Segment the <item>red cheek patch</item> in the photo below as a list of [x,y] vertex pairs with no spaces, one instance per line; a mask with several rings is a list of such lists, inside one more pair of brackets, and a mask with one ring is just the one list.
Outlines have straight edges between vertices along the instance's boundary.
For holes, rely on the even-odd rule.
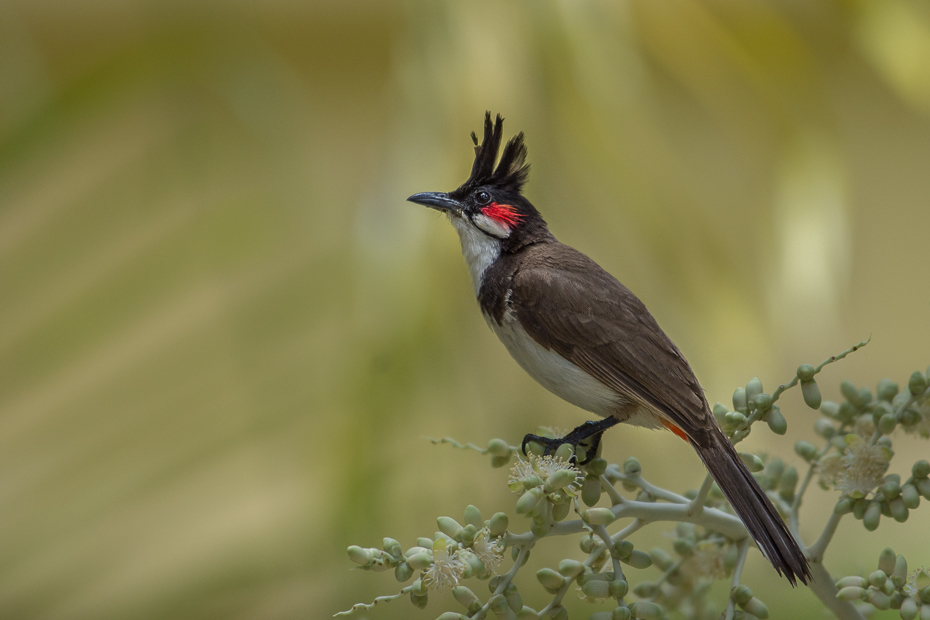
[[484,215],[494,220],[509,229],[517,225],[525,216],[517,211],[515,207],[507,204],[492,203],[483,208],[479,211]]

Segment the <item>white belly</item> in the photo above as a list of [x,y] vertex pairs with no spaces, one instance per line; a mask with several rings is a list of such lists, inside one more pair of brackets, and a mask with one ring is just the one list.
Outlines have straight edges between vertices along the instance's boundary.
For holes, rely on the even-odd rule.
[[503,343],[511,355],[526,372],[546,389],[568,402],[588,411],[605,417],[617,411],[623,404],[623,398],[609,388],[574,364],[553,351],[547,350],[534,341],[520,325],[509,310],[505,315],[501,325],[485,317],[491,328]]

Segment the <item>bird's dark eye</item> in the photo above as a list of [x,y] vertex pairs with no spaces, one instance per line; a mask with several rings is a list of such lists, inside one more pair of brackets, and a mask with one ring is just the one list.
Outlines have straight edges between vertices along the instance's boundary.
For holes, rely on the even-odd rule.
[[475,198],[476,202],[480,205],[485,205],[489,203],[491,199],[490,194],[486,191],[481,190],[475,194]]

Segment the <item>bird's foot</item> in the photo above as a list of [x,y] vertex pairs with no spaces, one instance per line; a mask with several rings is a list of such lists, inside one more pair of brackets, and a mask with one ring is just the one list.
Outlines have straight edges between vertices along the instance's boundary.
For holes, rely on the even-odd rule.
[[567,444],[573,447],[578,454],[580,447],[583,451],[582,459],[578,460],[574,454],[569,461],[581,465],[587,464],[596,457],[603,431],[619,422],[616,418],[608,417],[597,421],[589,421],[580,425],[564,436],[559,438],[544,437],[532,434],[526,434],[521,445],[523,453],[527,455],[527,447],[530,442],[534,442],[540,445],[544,450],[543,455],[553,454],[562,444]]

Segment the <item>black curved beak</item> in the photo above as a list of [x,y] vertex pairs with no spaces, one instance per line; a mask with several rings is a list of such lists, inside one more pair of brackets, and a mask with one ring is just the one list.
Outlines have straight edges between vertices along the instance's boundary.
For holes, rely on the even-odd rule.
[[463,206],[457,201],[451,198],[447,193],[435,192],[424,192],[415,194],[409,197],[408,201],[438,210],[455,214],[459,213]]

